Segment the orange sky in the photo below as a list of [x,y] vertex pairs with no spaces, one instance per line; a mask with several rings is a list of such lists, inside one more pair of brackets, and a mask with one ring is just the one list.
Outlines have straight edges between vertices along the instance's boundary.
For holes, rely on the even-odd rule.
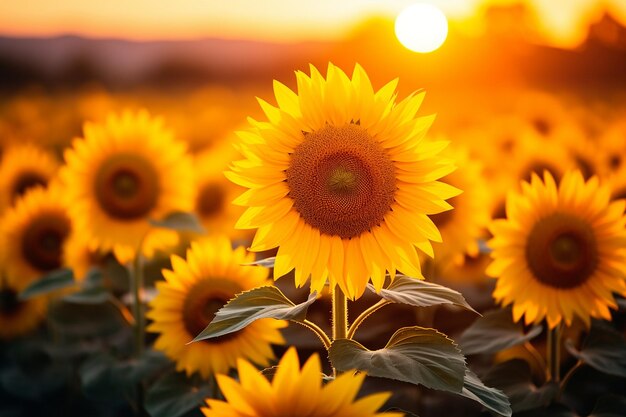
[[[109,37],[139,39],[180,39],[204,37],[218,37],[269,40],[283,42],[330,39],[339,37],[364,17],[374,14],[386,14],[392,16],[416,0],[159,0],[4,0],[0,5],[0,34],[24,36],[43,36],[65,34],[77,34],[94,37]],[[538,14],[537,26],[549,43],[567,47],[576,45],[584,39],[589,22],[597,20],[605,8],[612,10],[626,25],[626,0],[525,0],[529,7]],[[468,28],[480,28],[480,12],[485,4],[514,4],[523,0],[426,0],[439,6],[452,20],[463,21]]]

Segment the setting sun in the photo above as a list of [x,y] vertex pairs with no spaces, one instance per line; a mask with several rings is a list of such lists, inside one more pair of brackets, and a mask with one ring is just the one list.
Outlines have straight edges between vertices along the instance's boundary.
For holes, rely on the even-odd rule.
[[401,12],[396,19],[395,24],[395,32],[398,39],[403,46],[413,51],[421,53],[426,53],[434,51],[442,45],[446,38],[448,30],[448,25],[446,17],[441,10],[431,4],[421,3],[417,3],[408,7]]

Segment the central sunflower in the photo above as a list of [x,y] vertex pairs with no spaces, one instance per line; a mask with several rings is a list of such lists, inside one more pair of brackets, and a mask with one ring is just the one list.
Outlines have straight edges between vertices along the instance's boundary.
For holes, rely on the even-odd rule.
[[353,299],[360,297],[370,279],[378,291],[382,288],[387,271],[393,275],[398,270],[421,279],[417,247],[432,256],[431,241],[442,241],[439,232],[428,216],[452,208],[445,200],[458,194],[458,190],[437,180],[455,170],[452,161],[438,155],[448,142],[424,140],[424,136],[435,117],[415,117],[425,93],[414,94],[395,104],[395,80],[375,92],[364,70],[357,64],[351,79],[330,63],[326,79],[312,66],[310,77],[297,71],[298,95],[277,81],[274,86],[278,108],[259,100],[269,122],[252,121],[252,130],[238,133],[243,142],[239,149],[246,159],[234,162],[226,177],[248,189],[234,203],[248,207],[237,223],[237,228],[258,229],[250,250],[263,251],[278,247],[274,271],[275,279],[295,269],[296,284],[301,287],[311,276],[311,290],[320,291],[328,279],[332,288],[337,284],[347,296]]
[[580,171],[567,172],[558,188],[551,174],[545,172],[544,183],[534,174],[530,183],[524,182],[521,195],[511,194],[507,200],[507,219],[493,221],[490,229],[495,237],[488,242],[493,251],[491,255],[494,259],[487,269],[488,274],[498,279],[493,295],[496,300],[506,305],[512,303],[514,320],[518,321],[524,314],[527,324],[547,319],[550,329],[563,321],[569,326],[576,315],[589,325],[591,316],[611,320],[609,308],[617,308],[612,292],[626,294],[626,254],[623,249],[626,239],[624,208],[624,200],[609,203],[610,193],[608,187],[600,186],[596,176],[586,183]]

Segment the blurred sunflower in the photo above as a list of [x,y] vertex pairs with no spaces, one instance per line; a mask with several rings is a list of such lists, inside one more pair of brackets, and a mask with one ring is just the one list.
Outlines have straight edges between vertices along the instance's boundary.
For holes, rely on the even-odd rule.
[[626,170],[626,119],[622,119],[609,125],[605,132],[599,139],[599,157],[601,161],[601,174],[605,177],[615,177],[618,172]]
[[443,154],[452,158],[458,169],[441,180],[463,191],[463,193],[448,200],[455,209],[430,216],[441,233],[443,242],[434,244],[435,260],[439,263],[445,264],[451,261],[457,264],[463,263],[464,255],[477,256],[479,251],[477,240],[485,234],[486,228],[490,220],[489,207],[490,195],[485,187],[486,181],[482,173],[482,166],[478,161],[470,159],[467,150],[463,148],[454,148],[448,147]]
[[326,79],[311,65],[311,77],[297,71],[298,95],[276,80],[274,86],[278,108],[259,100],[269,122],[251,121],[253,129],[238,133],[243,142],[240,150],[247,159],[234,162],[226,175],[232,181],[249,189],[234,202],[248,207],[235,226],[246,229],[258,228],[250,250],[263,251],[278,247],[273,277],[278,278],[295,269],[295,284],[302,287],[311,275],[311,290],[320,291],[329,278],[331,289],[337,284],[351,300],[361,296],[370,277],[377,291],[382,288],[387,270],[393,275],[397,269],[410,276],[422,277],[416,247],[432,256],[431,241],[441,241],[440,233],[428,216],[452,208],[445,200],[458,194],[458,190],[437,180],[455,170],[452,161],[438,155],[448,142],[424,140],[424,136],[435,117],[415,117],[425,93],[414,94],[395,104],[396,79],[375,93],[364,70],[357,64],[351,79],[336,66],[329,64]]
[[230,238],[239,238],[249,234],[249,232],[235,229],[235,223],[244,210],[240,207],[231,203],[244,189],[230,181],[224,176],[224,172],[230,163],[241,156],[228,140],[221,145],[217,145],[196,155],[194,161],[194,171],[196,176],[197,192],[195,211],[204,226],[209,233],[227,234]]
[[494,221],[490,228],[494,237],[488,243],[491,248],[493,261],[487,269],[487,274],[498,279],[493,295],[496,301],[504,305],[513,304],[513,317],[516,322],[524,315],[526,324],[537,323],[546,318],[551,329],[563,321],[569,326],[576,315],[589,326],[591,316],[611,320],[609,308],[617,308],[612,292],[626,294],[626,254],[624,250],[626,240],[624,200],[609,203],[610,193],[608,187],[600,185],[597,176],[585,182],[580,171],[573,171],[565,174],[558,188],[550,173],[544,173],[544,183],[534,174],[530,183],[522,182],[522,194],[510,194],[506,204],[507,219]]
[[112,250],[122,264],[131,260],[142,243],[146,256],[151,256],[157,248],[177,244],[176,232],[160,229],[151,229],[148,219],[160,219],[175,211],[191,211],[193,207],[194,187],[192,165],[184,143],[175,140],[159,118],[153,118],[144,110],[135,113],[127,111],[120,116],[111,114],[103,124],[86,123],[84,127],[84,137],[73,141],[73,148],[65,152],[66,167],[61,175],[67,187],[68,199],[77,230],[89,238],[90,249],[105,252]]
[[[493,200],[492,213],[492,218],[503,218],[505,214],[505,206],[506,194],[510,189],[518,190],[520,181],[530,181],[532,175],[542,175],[545,170],[558,181],[562,178],[566,171],[577,168],[576,162],[568,150],[555,140],[549,141],[542,140],[534,134],[524,134],[519,136],[519,143],[512,158],[507,158],[507,170],[499,170],[498,180],[496,178],[496,189],[503,192],[496,194],[500,197]],[[494,162],[502,161],[502,158],[498,158]]]
[[99,251],[91,249],[84,237],[77,233],[72,233],[66,240],[63,246],[63,265],[73,270],[75,280],[80,281],[84,279],[84,278],[92,267],[101,265],[104,261],[105,255]]
[[379,393],[366,396],[354,401],[365,377],[363,373],[355,375],[349,371],[323,386],[320,360],[317,354],[312,355],[301,368],[296,348],[290,347],[279,362],[276,373],[271,383],[254,366],[243,360],[238,361],[239,382],[224,375],[218,375],[217,380],[226,401],[211,399],[206,400],[208,407],[201,410],[206,417],[263,417],[286,416],[345,417],[373,417],[377,416],[400,417],[405,414],[392,412],[380,413],[376,412],[390,398],[390,393]]
[[11,339],[30,332],[40,323],[45,316],[47,305],[46,297],[37,297],[23,301],[18,298],[19,293],[26,287],[28,282],[4,277],[0,279],[0,339]]
[[175,255],[171,258],[173,270],[162,270],[166,281],[157,283],[158,294],[150,304],[151,309],[147,316],[154,321],[147,329],[160,334],[154,345],[177,362],[177,370],[185,370],[188,376],[198,371],[204,379],[214,373],[225,373],[235,366],[237,358],[245,358],[263,366],[269,365],[269,360],[274,358],[271,345],[285,343],[278,329],[286,326],[284,322],[270,319],[256,321],[241,331],[217,338],[185,345],[205,329],[217,311],[238,293],[268,284],[268,268],[241,265],[255,261],[252,254],[247,254],[243,246],[233,250],[227,237],[209,237],[191,244],[186,261]]
[[54,155],[46,151],[31,144],[14,144],[6,149],[0,164],[0,210],[3,210],[10,206],[29,189],[36,186],[46,186],[56,173],[59,165]]
[[53,183],[49,188],[45,189],[38,187],[27,191],[25,195],[18,199],[13,207],[6,211],[0,222],[0,258],[8,276],[27,283],[39,278],[43,275],[62,266],[62,249],[65,241],[72,231],[73,225],[63,198],[63,190]]

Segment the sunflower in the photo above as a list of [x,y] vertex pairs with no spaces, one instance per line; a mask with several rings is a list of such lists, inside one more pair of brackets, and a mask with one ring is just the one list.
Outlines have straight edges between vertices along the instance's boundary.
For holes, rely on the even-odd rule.
[[224,375],[218,375],[217,380],[226,401],[207,399],[208,407],[201,410],[206,417],[263,417],[286,416],[317,417],[372,417],[376,416],[401,417],[403,413],[378,413],[377,410],[390,398],[390,393],[379,393],[363,397],[355,401],[356,396],[365,377],[363,373],[355,375],[349,371],[323,386],[320,360],[317,354],[312,355],[301,368],[296,348],[290,347],[279,362],[276,373],[271,383],[254,367],[243,359],[238,361],[239,382]]
[[63,193],[60,187],[51,185],[47,190],[39,187],[27,191],[4,215],[0,223],[0,258],[8,276],[27,283],[39,278],[43,275],[62,266],[62,249],[65,241],[72,231],[73,224],[69,216],[68,210],[62,197]]
[[485,186],[486,181],[482,174],[482,166],[478,161],[470,159],[466,148],[447,148],[443,155],[449,156],[454,159],[458,169],[441,180],[462,190],[464,193],[447,200],[455,209],[430,216],[441,233],[443,242],[434,244],[435,260],[439,263],[447,264],[448,260],[458,264],[463,262],[464,255],[477,256],[479,251],[477,240],[484,235],[486,227],[490,220],[488,203],[490,196]]
[[16,199],[21,196],[29,189],[36,186],[46,186],[56,173],[58,168],[58,163],[55,157],[50,153],[31,144],[20,144],[8,147],[3,155],[0,167],[0,209],[3,210],[14,204]]
[[186,261],[174,254],[171,259],[173,270],[162,270],[166,281],[156,283],[159,293],[151,303],[151,310],[147,316],[154,321],[147,329],[160,334],[154,345],[177,362],[177,369],[186,371],[187,375],[198,372],[205,378],[214,373],[224,373],[236,365],[237,358],[246,358],[260,365],[267,366],[273,357],[271,345],[285,343],[278,329],[285,326],[284,322],[270,319],[256,321],[244,329],[236,333],[187,345],[193,339],[210,323],[216,311],[224,305],[238,293],[268,284],[268,270],[262,267],[241,265],[253,261],[254,257],[241,246],[232,251],[230,241],[224,236],[205,238],[198,242],[193,242],[187,253]]
[[97,266],[102,266],[105,259],[105,254],[91,249],[85,239],[79,233],[73,233],[65,240],[63,247],[63,265],[73,270],[74,276],[77,281],[81,281],[84,279],[91,268]]
[[10,339],[27,333],[33,330],[42,320],[45,316],[47,305],[46,297],[36,297],[25,301],[19,300],[18,295],[26,286],[28,282],[4,277],[0,279],[0,339]]
[[227,180],[224,173],[230,162],[240,157],[230,141],[226,141],[221,145],[217,145],[196,155],[194,159],[194,170],[196,175],[197,193],[195,211],[206,230],[210,233],[226,234],[232,238],[245,237],[247,231],[235,230],[235,222],[243,212],[243,208],[230,203],[243,191],[243,188]]
[[395,98],[396,79],[375,93],[364,70],[357,64],[351,79],[336,66],[329,64],[326,79],[311,65],[311,77],[297,71],[298,95],[275,80],[274,87],[278,108],[259,100],[269,122],[252,122],[252,130],[238,133],[243,142],[240,150],[247,159],[234,162],[226,175],[232,181],[249,189],[234,202],[248,207],[235,227],[257,230],[250,250],[263,251],[278,247],[273,277],[278,278],[295,269],[295,284],[302,287],[311,275],[311,290],[320,291],[329,278],[331,289],[338,285],[351,300],[361,296],[370,277],[377,291],[382,288],[387,270],[394,275],[397,269],[410,276],[422,277],[416,247],[432,256],[431,241],[441,241],[440,233],[428,216],[452,208],[445,200],[458,194],[458,190],[436,180],[454,170],[452,161],[438,155],[448,142],[424,140],[424,136],[435,117],[415,117],[425,93],[413,94],[396,105]]
[[89,239],[90,249],[104,252],[113,251],[122,264],[132,259],[142,243],[146,255],[150,256],[158,246],[176,244],[175,232],[161,229],[151,229],[148,219],[160,219],[175,211],[191,211],[193,207],[194,190],[192,166],[184,144],[175,140],[164,127],[161,118],[153,118],[145,111],[134,112],[126,111],[120,116],[111,114],[103,124],[86,123],[84,127],[84,137],[73,141],[73,148],[66,151],[65,158],[67,165],[62,174],[67,189],[72,215],[76,220],[76,228]]
[[617,308],[612,292],[626,294],[626,269],[624,201],[609,202],[610,192],[608,187],[600,185],[596,176],[586,182],[579,171],[566,172],[558,188],[551,174],[544,172],[544,181],[534,174],[530,182],[522,182],[522,194],[510,194],[506,204],[507,219],[496,220],[489,227],[494,237],[487,243],[493,250],[491,255],[494,259],[487,269],[487,274],[498,279],[493,295],[496,301],[504,305],[513,304],[513,317],[516,322],[524,315],[526,324],[537,323],[546,318],[551,329],[563,321],[569,326],[576,315],[588,325],[591,317],[611,320],[609,308]]

